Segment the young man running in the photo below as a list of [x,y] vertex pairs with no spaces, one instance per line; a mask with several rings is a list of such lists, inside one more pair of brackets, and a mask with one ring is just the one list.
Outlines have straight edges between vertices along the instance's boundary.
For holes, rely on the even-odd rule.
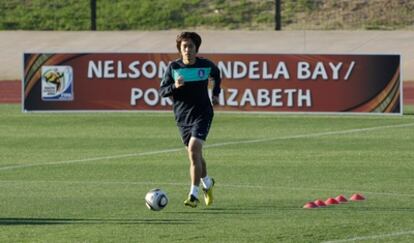
[[[200,36],[194,32],[183,32],[177,36],[176,45],[181,58],[170,63],[161,81],[160,90],[160,96],[165,97],[172,96],[175,119],[183,142],[187,149],[190,165],[191,188],[188,197],[184,202],[184,206],[196,207],[198,203],[199,186],[201,181],[206,205],[209,206],[213,203],[213,192],[214,180],[207,175],[207,169],[206,162],[202,154],[203,144],[207,137],[213,117],[213,110],[212,105],[218,104],[218,96],[220,92],[220,82],[221,84],[220,72],[216,65],[209,60],[197,56],[198,51],[202,41]],[[208,92],[208,83],[209,79],[214,79],[214,84],[211,101]]]

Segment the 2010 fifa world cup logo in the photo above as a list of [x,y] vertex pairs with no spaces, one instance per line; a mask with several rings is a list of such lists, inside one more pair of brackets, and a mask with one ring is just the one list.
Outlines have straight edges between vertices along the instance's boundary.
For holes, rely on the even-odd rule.
[[56,86],[56,90],[57,92],[61,91],[62,87],[62,84],[64,84],[64,78],[63,80],[64,75],[62,72],[54,71],[55,70],[51,70],[44,74],[44,78],[46,79],[46,82],[53,84]]
[[42,91],[42,100],[47,101],[72,101],[74,97],[73,94],[73,74],[72,67],[68,66],[42,66],[41,74],[42,84],[41,93]]

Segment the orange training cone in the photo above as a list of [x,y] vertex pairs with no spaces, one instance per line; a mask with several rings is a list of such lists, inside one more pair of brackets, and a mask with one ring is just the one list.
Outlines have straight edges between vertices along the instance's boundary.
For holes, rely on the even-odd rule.
[[350,200],[355,201],[360,201],[365,200],[365,197],[363,195],[356,193],[357,194],[353,194],[350,199]]
[[339,203],[346,203],[349,201],[342,195],[340,195],[335,198]]
[[325,202],[326,205],[332,205],[339,204],[339,203],[336,199],[332,198],[328,198]]
[[327,206],[324,201],[320,200],[316,200],[315,202],[314,200],[315,205],[317,205],[319,207],[326,207]]
[[307,203],[302,207],[305,208],[310,209],[314,208],[318,208],[318,206],[313,202],[309,202]]

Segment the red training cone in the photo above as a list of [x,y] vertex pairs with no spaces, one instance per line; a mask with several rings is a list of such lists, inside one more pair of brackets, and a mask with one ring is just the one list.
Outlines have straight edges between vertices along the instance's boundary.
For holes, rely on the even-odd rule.
[[315,202],[314,200],[315,205],[317,205],[319,207],[326,207],[327,206],[324,201],[320,200],[316,200]]
[[355,201],[360,201],[365,200],[365,197],[360,194],[356,193],[357,194],[353,194],[350,199],[350,200]]
[[328,198],[325,202],[326,205],[332,205],[339,204],[339,203],[336,199],[332,198]]
[[349,201],[342,195],[340,195],[335,198],[339,203],[346,203]]
[[307,203],[302,207],[305,208],[311,209],[314,208],[318,208],[318,206],[313,202],[309,202]]

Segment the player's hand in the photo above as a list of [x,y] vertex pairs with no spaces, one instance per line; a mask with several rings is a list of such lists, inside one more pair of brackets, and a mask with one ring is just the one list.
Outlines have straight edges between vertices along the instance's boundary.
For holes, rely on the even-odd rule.
[[175,81],[175,88],[179,88],[184,85],[184,78],[181,76],[179,76]]
[[219,97],[217,96],[212,96],[212,104],[215,106],[219,104]]

